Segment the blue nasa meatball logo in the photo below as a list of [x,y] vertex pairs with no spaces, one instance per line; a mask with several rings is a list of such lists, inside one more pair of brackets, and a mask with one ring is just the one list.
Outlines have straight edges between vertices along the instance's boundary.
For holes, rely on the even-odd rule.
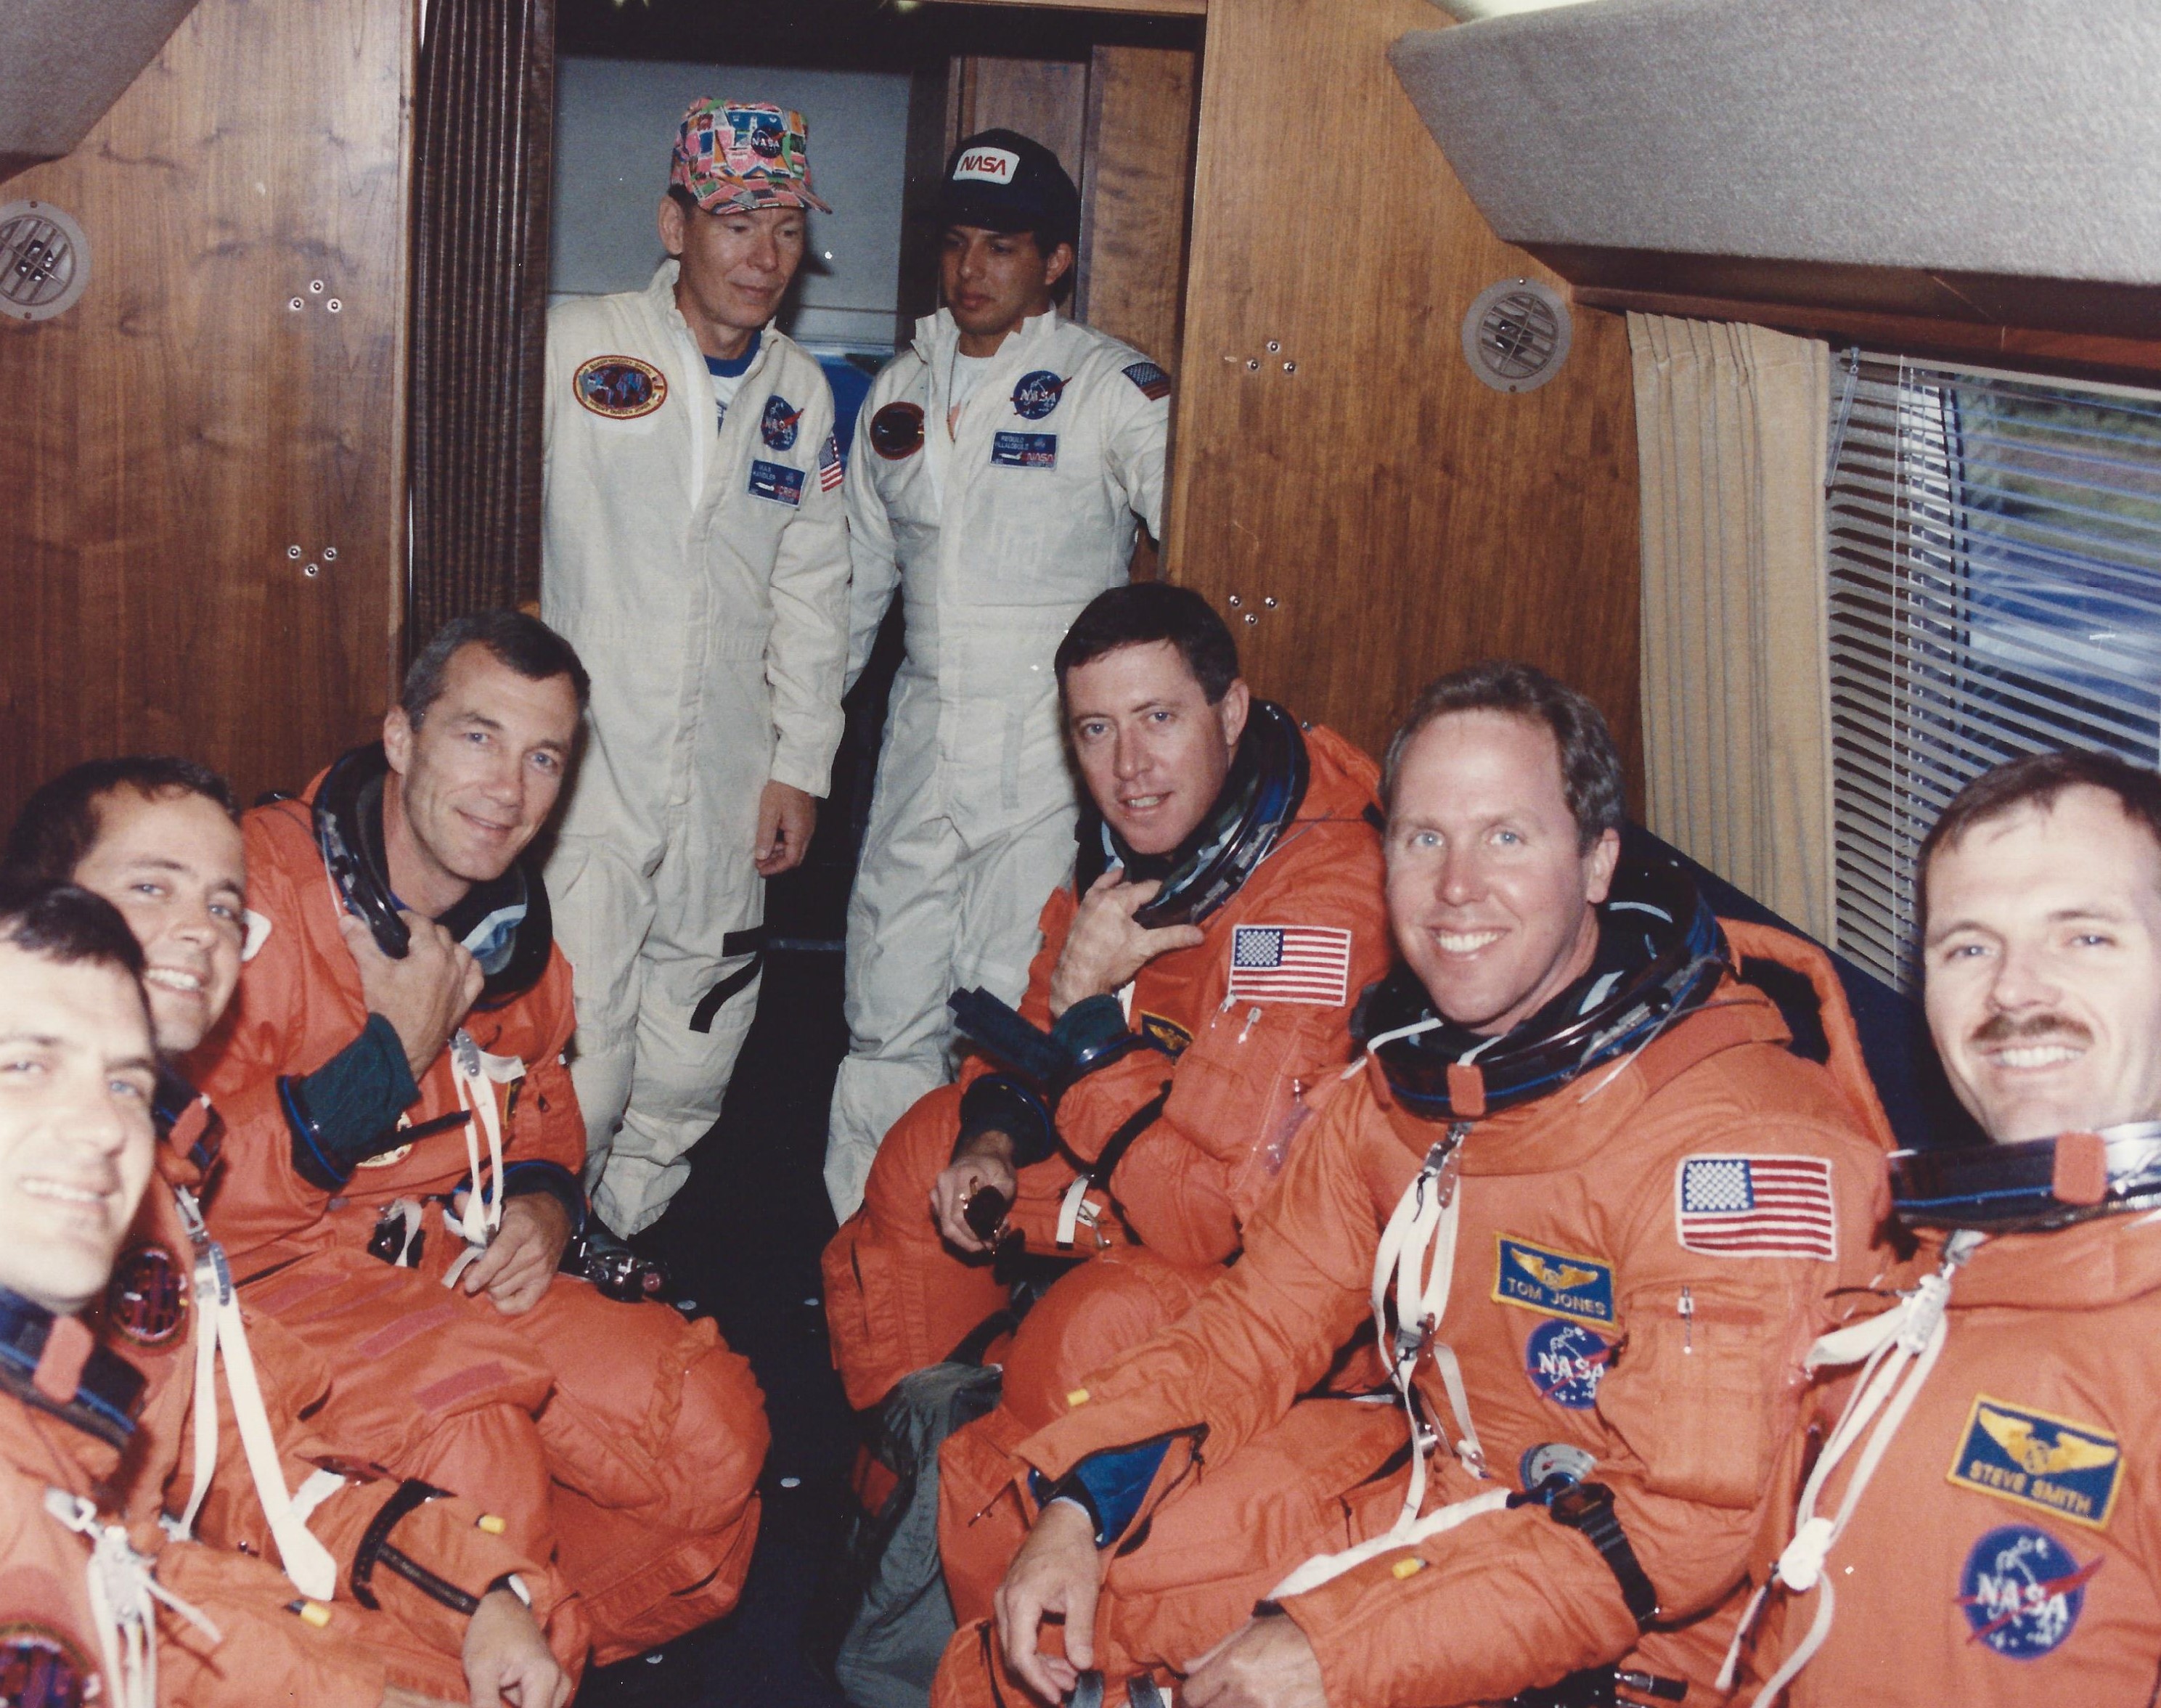
[[773,450],[784,451],[792,449],[797,440],[802,410],[777,393],[768,397],[761,421],[761,430],[764,444]]
[[2083,1565],[2049,1534],[2033,1525],[2009,1525],[1989,1531],[1978,1540],[1965,1561],[1956,1599],[1976,1639],[2000,1655],[2014,1659],[2032,1659],[2050,1653],[2070,1638],[2082,1612],[2085,1586],[2102,1563],[2102,1555]]
[[1526,1374],[1541,1397],[1569,1409],[1585,1410],[1593,1407],[1598,1386],[1611,1357],[1612,1342],[1580,1324],[1560,1320],[1543,1321],[1529,1336],[1525,1351]]
[[1061,398],[1065,380],[1052,371],[1040,370],[1026,373],[1016,384],[1011,398],[1014,412],[1027,419],[1039,419],[1054,411]]

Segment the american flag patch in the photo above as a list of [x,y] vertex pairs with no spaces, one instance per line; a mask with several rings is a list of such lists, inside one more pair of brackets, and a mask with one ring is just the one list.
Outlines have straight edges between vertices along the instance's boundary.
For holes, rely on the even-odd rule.
[[820,491],[830,492],[841,486],[844,475],[844,468],[836,435],[829,434],[820,450],[817,461]]
[[1300,1002],[1340,1007],[1346,999],[1351,933],[1342,930],[1299,925],[1239,925],[1233,931],[1227,997],[1236,1000]]
[[1172,389],[1170,378],[1156,364],[1150,361],[1143,360],[1125,367],[1122,372],[1142,391],[1144,396],[1152,400],[1159,400],[1168,396]]
[[1836,1255],[1836,1221],[1829,1161],[1806,1156],[1735,1156],[1695,1155],[1679,1163],[1676,1176],[1676,1219],[1679,1242],[1687,1250],[1711,1255],[1740,1257],[1794,1257],[1832,1260]]

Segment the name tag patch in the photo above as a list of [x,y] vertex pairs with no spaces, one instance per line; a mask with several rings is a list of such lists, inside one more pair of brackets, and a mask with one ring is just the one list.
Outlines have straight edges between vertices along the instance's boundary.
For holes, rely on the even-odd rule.
[[1612,1346],[1604,1337],[1579,1323],[1549,1319],[1533,1330],[1524,1350],[1526,1374],[1540,1397],[1569,1409],[1586,1410],[1594,1407],[1597,1388],[1609,1364]]
[[801,470],[755,459],[750,465],[747,488],[749,494],[793,508],[799,506],[805,476]]
[[1057,450],[1056,434],[999,431],[993,437],[991,460],[993,466],[1050,469],[1055,467]]
[[2118,1492],[2122,1466],[2120,1443],[2108,1432],[1981,1395],[1976,1397],[1948,1476],[1950,1481],[2096,1529],[2106,1527]]
[[1583,1323],[1610,1325],[1616,1321],[1613,1275],[1610,1266],[1591,1258],[1551,1250],[1507,1235],[1497,1233],[1497,1267],[1492,1297],[1496,1301]]

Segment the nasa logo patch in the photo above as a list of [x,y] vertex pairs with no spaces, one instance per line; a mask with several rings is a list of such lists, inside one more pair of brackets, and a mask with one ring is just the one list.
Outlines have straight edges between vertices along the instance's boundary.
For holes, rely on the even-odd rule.
[[127,1249],[117,1262],[107,1289],[107,1315],[126,1338],[143,1347],[159,1347],[172,1341],[185,1325],[189,1289],[189,1272],[164,1246],[146,1242]]
[[1611,1357],[1612,1343],[1584,1325],[1567,1320],[1549,1320],[1533,1330],[1526,1345],[1525,1372],[1540,1397],[1570,1409],[1586,1410],[1594,1406],[1596,1392]]
[[659,368],[638,358],[617,354],[591,358],[577,369],[573,378],[574,394],[580,404],[591,412],[610,419],[628,420],[648,415],[663,407],[669,392],[666,378]]
[[81,1648],[49,1626],[26,1622],[0,1622],[0,1700],[11,1708],[81,1708],[102,1698],[101,1684]]
[[1976,1639],[2002,1656],[2021,1660],[2037,1659],[2053,1652],[2070,1638],[2082,1612],[2085,1586],[2104,1562],[2101,1555],[2082,1566],[2062,1544],[2038,1527],[2020,1524],[1992,1529],[1976,1542],[1962,1567],[1956,1600]]
[[1019,163],[1019,156],[1013,151],[992,147],[979,147],[961,154],[955,163],[950,181],[982,181],[999,184],[1012,184]]
[[920,449],[924,441],[924,411],[918,404],[898,401],[883,407],[874,414],[868,428],[872,447],[881,457],[892,461],[905,460]]
[[1591,1258],[1543,1247],[1517,1237],[1497,1232],[1497,1268],[1492,1298],[1499,1302],[1587,1323],[1610,1325],[1616,1320],[1612,1267]]
[[797,440],[801,410],[775,393],[767,400],[761,423],[761,433],[764,443],[769,449],[784,452],[793,448]]
[[1052,413],[1060,402],[1066,380],[1052,371],[1040,370],[1024,374],[1014,387],[1011,400],[1015,414],[1029,419],[1040,419]]
[[2105,1430],[1980,1395],[1976,1397],[1947,1479],[1955,1484],[2048,1513],[2098,1530],[2108,1523],[2121,1480],[2122,1455],[2117,1438]]

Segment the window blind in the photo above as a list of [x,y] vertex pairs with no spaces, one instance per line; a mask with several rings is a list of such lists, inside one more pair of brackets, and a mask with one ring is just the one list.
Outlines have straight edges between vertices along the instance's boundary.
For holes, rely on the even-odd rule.
[[1964,783],[2006,758],[2066,746],[2111,750],[2149,767],[2161,758],[2161,395],[1964,372],[1851,351],[1833,373],[1827,518],[1837,947],[1903,990],[1918,990],[1916,861],[1921,841],[1945,805]]

